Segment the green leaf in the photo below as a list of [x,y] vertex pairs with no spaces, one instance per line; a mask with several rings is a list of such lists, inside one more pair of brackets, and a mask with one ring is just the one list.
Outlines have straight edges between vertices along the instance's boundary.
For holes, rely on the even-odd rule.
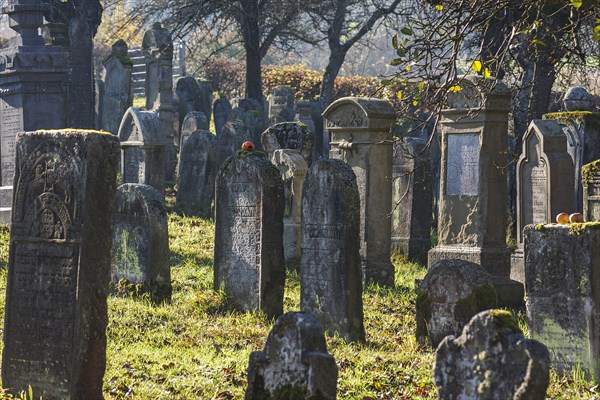
[[579,9],[583,4],[583,0],[570,0],[570,3],[574,8]]
[[475,60],[472,64],[471,68],[475,71],[477,72],[481,71],[482,67],[482,63],[480,61],[476,60]]
[[400,57],[404,57],[406,53],[406,50],[405,49],[401,47],[396,50],[397,55]]
[[403,96],[403,92],[401,91],[399,91],[398,90],[397,95],[398,100],[402,100]]
[[399,65],[402,61],[402,59],[398,58],[394,58],[396,59],[393,59],[390,63],[391,66],[395,66]]
[[546,46],[546,44],[540,40],[536,39],[535,39],[531,41],[531,44],[536,45]]
[[425,87],[425,81],[421,81],[418,86],[419,90],[419,91],[423,91]]
[[443,5],[439,4],[434,7],[439,11],[442,11],[443,9]]
[[482,76],[486,79],[490,78],[491,76],[491,74],[488,68],[487,67],[483,69]]
[[416,107],[419,103],[417,100],[413,100],[412,104]]
[[399,35],[395,34],[392,39],[392,45],[394,49],[398,49],[399,45],[398,47],[398,36]]
[[462,90],[462,88],[458,85],[454,85],[450,87],[449,87],[448,91],[451,92],[456,93]]
[[403,27],[401,30],[401,34],[402,33],[406,35],[411,36],[413,33],[411,29],[407,27]]

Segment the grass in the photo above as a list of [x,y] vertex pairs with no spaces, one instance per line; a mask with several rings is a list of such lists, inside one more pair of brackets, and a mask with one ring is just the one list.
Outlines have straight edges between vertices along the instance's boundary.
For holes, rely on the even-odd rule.
[[[250,352],[262,349],[273,321],[260,314],[235,312],[228,309],[225,296],[212,290],[214,222],[171,213],[169,217],[169,224],[173,290],[172,302],[154,306],[147,298],[110,296],[109,301],[109,315],[107,359],[104,388],[105,399],[244,399],[247,367]],[[424,267],[394,255],[393,260],[396,267],[396,287],[388,289],[371,286],[363,293],[367,339],[365,344],[349,344],[338,337],[327,337],[328,351],[334,356],[339,368],[338,399],[434,399],[436,394],[432,378],[433,350],[417,345],[414,337],[415,325],[415,305],[414,280],[425,275]],[[575,371],[571,376],[557,376],[553,371],[549,399],[598,399],[596,384],[585,380],[580,372]],[[8,246],[7,230],[0,230],[0,312],[3,318]],[[299,281],[297,273],[287,273],[284,310],[299,310]]]

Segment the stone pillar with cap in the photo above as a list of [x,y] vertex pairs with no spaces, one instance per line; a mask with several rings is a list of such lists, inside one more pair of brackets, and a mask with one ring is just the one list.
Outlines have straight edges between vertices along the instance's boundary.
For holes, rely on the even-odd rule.
[[346,97],[333,102],[323,113],[327,128],[332,136],[330,158],[343,160],[351,166],[357,178],[360,198],[360,250],[364,284],[375,283],[386,286],[394,286],[394,267],[390,261],[391,245],[392,175],[393,142],[391,129],[395,121],[395,112],[389,101],[371,98]]

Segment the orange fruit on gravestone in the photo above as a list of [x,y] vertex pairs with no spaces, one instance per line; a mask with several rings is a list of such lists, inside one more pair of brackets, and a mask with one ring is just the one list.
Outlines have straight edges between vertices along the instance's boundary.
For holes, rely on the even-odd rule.
[[574,213],[569,216],[569,222],[572,223],[582,223],[583,221],[583,215],[580,213]]
[[560,224],[565,224],[569,223],[569,214],[563,212],[563,213],[558,214],[556,217],[556,222]]
[[241,149],[244,151],[253,151],[255,150],[255,146],[252,141],[247,141],[243,143]]

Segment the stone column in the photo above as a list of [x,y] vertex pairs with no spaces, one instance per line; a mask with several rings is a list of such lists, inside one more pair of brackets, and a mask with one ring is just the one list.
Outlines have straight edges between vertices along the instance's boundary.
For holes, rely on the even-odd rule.
[[507,156],[508,115],[511,104],[510,90],[500,81],[473,76],[459,77],[456,83],[462,89],[448,95],[448,104],[441,114],[442,153],[438,229],[438,245],[428,253],[428,267],[443,259],[461,259],[481,265],[493,275],[500,306],[521,305],[523,301],[523,285],[510,279],[510,253],[506,246],[507,206],[507,178],[506,174]]
[[67,126],[67,116],[68,100],[66,92],[68,65],[68,54],[63,51],[61,47],[52,45],[45,46],[43,38],[37,33],[43,22],[43,15],[48,6],[40,1],[14,0],[2,9],[2,13],[8,15],[10,27],[18,34],[11,38],[8,46],[0,51],[0,119],[0,223],[10,224],[12,203],[13,179],[15,168],[15,137],[18,132],[42,129],[55,129]]
[[583,196],[583,211],[584,221],[589,222],[595,222],[600,221],[600,160],[596,160],[596,161],[586,164],[582,167],[582,177],[584,193]]
[[394,286],[394,268],[390,261],[391,241],[392,179],[392,164],[393,146],[391,128],[395,121],[395,112],[390,103],[384,100],[367,98],[342,98],[333,103],[322,113],[326,121],[326,126],[332,136],[330,158],[342,160],[351,166],[357,178],[360,197],[360,231],[361,241],[360,250],[364,284],[375,283],[386,286]]

